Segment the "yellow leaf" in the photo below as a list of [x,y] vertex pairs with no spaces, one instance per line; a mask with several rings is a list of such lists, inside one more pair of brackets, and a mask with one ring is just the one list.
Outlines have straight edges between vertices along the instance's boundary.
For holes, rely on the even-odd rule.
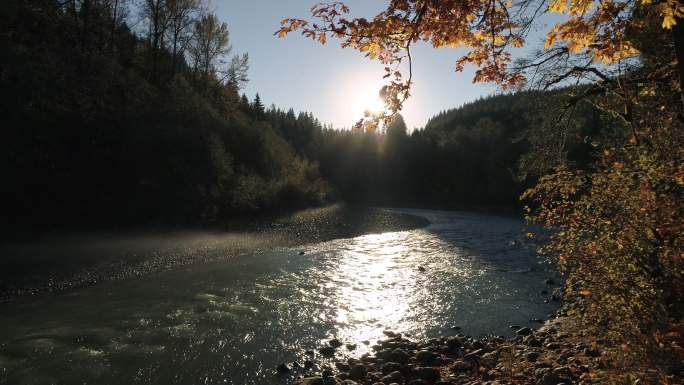
[[553,0],[549,5],[549,11],[551,12],[558,13],[564,13],[567,7],[567,0]]
[[664,17],[662,25],[662,27],[666,29],[670,29],[674,26],[676,25],[676,20],[673,15],[669,14],[665,14]]

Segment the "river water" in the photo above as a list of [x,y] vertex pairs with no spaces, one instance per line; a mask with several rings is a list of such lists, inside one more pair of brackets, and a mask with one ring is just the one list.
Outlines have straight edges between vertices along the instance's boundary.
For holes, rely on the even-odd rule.
[[[285,384],[289,379],[274,375],[278,363],[304,362],[306,350],[321,348],[330,337],[358,346],[352,350],[342,347],[339,354],[354,356],[362,354],[388,329],[406,334],[418,339],[460,333],[475,336],[488,334],[511,335],[510,324],[529,325],[532,318],[545,318],[556,306],[545,302],[545,279],[553,275],[548,267],[538,262],[533,246],[525,240],[525,225],[518,219],[459,212],[416,210],[398,210],[428,218],[432,225],[416,230],[367,235],[235,258],[225,262],[201,264],[138,279],[105,283],[74,292],[24,300],[0,306],[0,384]],[[317,369],[327,361],[316,356]]]

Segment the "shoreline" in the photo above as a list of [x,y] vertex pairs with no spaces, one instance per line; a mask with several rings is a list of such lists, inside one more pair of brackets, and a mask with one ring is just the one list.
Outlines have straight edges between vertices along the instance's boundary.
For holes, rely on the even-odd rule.
[[342,238],[348,238],[373,233],[410,230],[427,226],[430,222],[422,217],[393,212],[387,209],[339,205],[302,210],[286,216],[276,217],[256,223],[250,222],[248,230],[236,231],[181,231],[141,234],[110,234],[64,237],[43,240],[37,243],[25,242],[1,245],[0,276],[0,304],[35,295],[69,291],[94,285],[100,282],[137,278],[193,264],[227,260],[244,254],[256,254],[281,247],[295,247]]
[[[374,353],[334,362],[334,367],[323,366],[315,373],[310,370],[315,365],[313,358],[301,364],[280,365],[277,370],[280,376],[289,376],[295,385],[353,385],[357,384],[388,385],[454,385],[459,384],[478,385],[529,384],[539,385],[582,384],[595,383],[597,373],[608,365],[601,350],[582,342],[581,334],[571,318],[564,316],[557,316],[545,322],[539,329],[523,327],[515,331],[515,337],[507,338],[490,336],[477,339],[461,335],[416,341],[391,331],[384,332],[386,338],[372,346]],[[334,357],[339,346],[344,346],[344,341],[330,340],[327,347],[320,348],[316,355]]]

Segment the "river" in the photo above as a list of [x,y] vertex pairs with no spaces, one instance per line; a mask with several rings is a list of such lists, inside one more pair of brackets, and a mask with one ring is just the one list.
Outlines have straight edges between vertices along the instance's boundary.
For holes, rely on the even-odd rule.
[[[385,329],[401,332],[418,339],[461,333],[474,336],[490,334],[511,336],[509,325],[533,325],[531,319],[547,317],[557,306],[541,291],[550,289],[543,281],[553,275],[549,267],[538,262],[533,245],[526,241],[524,223],[519,219],[471,213],[422,210],[397,210],[428,218],[432,224],[422,229],[367,235],[243,256],[226,261],[194,265],[137,279],[108,282],[71,292],[27,298],[0,306],[0,384],[287,384],[288,378],[274,375],[277,364],[305,361],[305,351],[318,349],[333,337],[357,347],[339,349],[341,355],[358,356],[368,351]],[[327,361],[317,354],[315,371]]]

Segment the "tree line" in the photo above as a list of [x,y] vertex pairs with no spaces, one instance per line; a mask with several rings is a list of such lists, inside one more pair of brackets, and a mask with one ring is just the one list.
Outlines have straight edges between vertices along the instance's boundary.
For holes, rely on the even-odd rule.
[[[198,0],[149,0],[138,2],[107,0],[12,0],[4,3],[0,21],[0,119],[4,134],[1,149],[3,175],[2,194],[3,227],[10,229],[58,228],[67,225],[211,224],[242,213],[323,203],[330,188],[319,174],[316,166],[284,139],[281,126],[291,117],[273,121],[277,114],[267,114],[260,99],[249,101],[239,92],[248,80],[248,55],[231,55],[228,25],[206,10],[206,3]],[[319,125],[309,114],[290,120],[311,126]]]
[[336,200],[363,204],[398,205],[420,207],[515,206],[527,182],[517,177],[517,161],[529,146],[524,136],[535,98],[530,94],[502,95],[475,102],[433,117],[424,129],[409,134],[400,114],[381,131],[370,133],[334,129],[321,123],[310,113],[265,106],[258,93],[252,101],[240,92],[248,80],[249,56],[231,54],[229,27],[206,9],[206,3],[195,0],[129,2],[100,0],[78,1],[12,0],[1,15],[2,87],[1,118],[7,139],[2,143],[5,183],[2,189],[6,229],[57,228],[61,226],[117,226],[167,224],[213,225],[239,215],[317,205]]

